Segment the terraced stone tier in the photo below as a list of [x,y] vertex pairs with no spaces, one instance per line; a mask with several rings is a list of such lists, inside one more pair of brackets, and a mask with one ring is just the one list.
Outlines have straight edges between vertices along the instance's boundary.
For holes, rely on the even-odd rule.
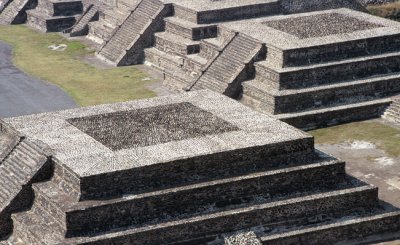
[[83,10],[83,5],[81,0],[38,0],[38,6],[34,9],[36,10],[42,14],[55,17],[56,16],[72,16],[81,14]]
[[392,74],[383,76],[377,76],[367,79],[362,79],[335,84],[308,88],[288,90],[277,90],[270,86],[264,81],[254,80],[248,81],[243,84],[245,97],[250,96],[260,101],[258,106],[264,110],[272,114],[293,113],[315,109],[320,109],[325,107],[349,104],[356,102],[363,102],[390,96],[394,94],[400,93],[400,76],[397,72]]
[[77,17],[78,19],[79,15],[69,16],[56,16],[52,17],[42,13],[41,11],[35,9],[27,11],[28,18],[27,16],[27,25],[44,32],[60,32],[72,27],[75,24]]
[[[365,242],[370,243],[379,242],[379,233],[388,233],[393,232],[392,237],[399,238],[400,236],[398,232],[400,228],[400,211],[393,211],[391,212],[377,213],[373,215],[365,217],[349,217],[340,221],[334,222],[330,222],[324,225],[309,227],[297,230],[283,232],[281,233],[269,236],[267,235],[260,238],[262,244],[274,245],[290,243],[300,243],[307,242],[307,244],[337,244],[339,238],[341,238],[343,242],[350,244],[357,244]],[[376,237],[370,237],[374,235]]]
[[172,17],[164,18],[165,22],[165,28],[167,32],[181,36],[193,40],[198,40],[208,38],[212,38],[216,37],[218,32],[216,24],[197,24],[184,19],[179,18],[175,16]]
[[380,99],[376,99],[371,101],[350,103],[351,104],[328,107],[320,109],[305,111],[294,113],[279,114],[276,117],[285,122],[291,125],[304,130],[310,130],[312,129],[326,127],[344,123],[364,120],[381,117],[392,101],[390,98],[384,98]]
[[[301,154],[313,151],[313,138],[274,119],[252,111],[236,102],[212,92],[200,91],[198,92],[160,98],[150,100],[109,105],[17,118],[9,120],[17,129],[45,142],[55,151],[55,157],[80,177],[81,199],[96,198],[109,195],[116,195],[128,192],[141,192],[207,179],[243,172],[243,166],[253,166],[258,163],[265,166],[275,163],[266,161],[278,155]],[[124,126],[116,121],[99,120],[92,124],[86,118],[104,118],[108,116],[138,115],[147,111],[162,111],[166,116],[154,117],[154,127],[138,129],[146,140],[138,140],[139,144],[130,142],[123,131],[113,137],[126,145],[110,146],[107,141],[107,128],[111,126]],[[193,116],[206,122],[191,122],[189,115]],[[182,105],[192,113],[179,113]],[[74,120],[86,120],[82,125],[74,124]],[[95,128],[87,134],[85,125]],[[133,125],[123,123],[128,127],[133,127]],[[280,133],[276,134],[276,126]]]
[[[68,236],[75,236],[79,234],[88,234],[94,231],[106,231],[111,228],[130,226],[138,227],[147,224],[153,224],[163,220],[170,220],[229,209],[236,205],[246,205],[264,200],[273,201],[298,196],[300,192],[307,192],[317,185],[319,191],[327,191],[335,189],[339,186],[345,186],[344,164],[326,156],[316,159],[316,163],[303,166],[261,172],[235,177],[215,180],[136,195],[129,195],[119,198],[101,201],[86,201],[77,203],[77,199],[63,189],[51,182],[34,185],[38,206],[45,207],[61,222]],[[286,178],[287,182],[280,186],[282,178]]]
[[280,13],[280,8],[279,1],[273,0],[249,0],[245,2],[241,1],[218,1],[202,0],[198,1],[184,0],[174,1],[175,15],[180,18],[185,19],[192,22],[201,24],[208,23],[238,19],[242,19],[251,17],[253,18],[257,16],[263,16]]
[[[288,15],[273,16],[264,18],[253,19],[234,22],[224,23],[222,25],[233,30],[241,32],[261,41],[266,43],[269,52],[267,57],[268,67],[273,68],[281,68],[316,64],[366,56],[398,51],[400,46],[399,34],[400,30],[400,25],[396,22],[348,9],[336,9],[307,13]],[[317,22],[319,26],[312,26]],[[315,22],[312,20],[319,20]]]

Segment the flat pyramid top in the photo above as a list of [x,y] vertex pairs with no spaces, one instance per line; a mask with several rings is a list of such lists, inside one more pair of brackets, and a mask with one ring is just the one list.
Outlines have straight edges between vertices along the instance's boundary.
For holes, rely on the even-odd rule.
[[52,149],[54,157],[81,177],[128,169],[177,160],[190,158],[238,149],[244,149],[300,139],[309,138],[309,135],[269,116],[256,112],[225,96],[209,91],[204,90],[177,95],[120,103],[81,108],[50,113],[32,115],[7,119],[6,121],[28,137],[42,141]]
[[262,4],[269,3],[277,2],[279,0],[245,0],[247,1],[239,0],[170,0],[167,2],[172,2],[180,6],[197,11],[206,11],[222,9],[231,8],[238,8],[247,6],[252,5]]
[[329,44],[350,42],[356,40],[362,40],[370,38],[383,38],[388,35],[397,35],[400,31],[400,23],[361,12],[343,8],[341,9],[328,10],[297,14],[285,15],[281,15],[237,21],[223,23],[222,25],[228,28],[245,34],[265,43],[271,47],[275,47],[279,49],[286,50],[317,46]]

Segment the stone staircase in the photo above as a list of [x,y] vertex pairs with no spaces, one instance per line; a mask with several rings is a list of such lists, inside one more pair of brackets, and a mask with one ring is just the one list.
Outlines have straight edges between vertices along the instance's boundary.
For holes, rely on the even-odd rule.
[[398,96],[393,98],[393,101],[384,113],[383,118],[389,121],[400,124],[400,96]]
[[183,92],[183,89],[194,83],[231,40],[234,36],[234,32],[227,32],[219,27],[215,24],[198,24],[183,19],[177,16],[165,18],[165,32],[156,33],[153,47],[145,50],[145,62],[164,73],[164,85],[177,92]]
[[92,4],[90,5],[89,5],[85,13],[79,18],[71,29],[67,30],[67,31],[71,37],[78,36],[87,35],[89,31],[89,22],[96,20],[98,20],[98,15],[99,15],[97,6],[96,6]]
[[[281,57],[277,59],[268,58],[255,64],[256,74],[254,80],[246,81],[243,85],[243,91],[242,102],[255,108],[272,114],[287,123],[306,130],[321,127],[358,120],[362,120],[381,116],[391,101],[390,96],[400,93],[400,70],[397,64],[400,60],[399,45],[399,35],[389,35],[363,40],[355,40],[351,42],[332,45],[313,46],[309,49],[315,48],[313,52],[308,53],[307,49],[288,52],[286,59]],[[351,52],[347,52],[351,48]]]
[[31,141],[26,139],[3,122],[1,122],[0,144],[1,148],[0,169],[0,241],[11,234],[13,225],[11,218],[11,213],[18,212],[27,209],[32,204],[33,198],[33,193],[31,187],[31,183],[43,180],[49,177],[49,172],[50,168],[48,158],[46,154],[38,145]]
[[258,59],[263,50],[262,44],[251,38],[239,33],[232,40],[202,75],[191,87],[190,89],[209,89],[226,95],[235,99],[240,94],[241,88],[241,83],[245,80],[249,79],[252,75],[252,64],[254,63],[254,59]]
[[[252,76],[253,63],[254,59],[259,60],[264,59],[265,51],[262,44],[247,36],[235,32],[213,23],[203,23],[211,20],[204,21],[199,17],[187,15],[188,11],[177,5],[174,5],[175,15],[172,17],[165,18],[165,31],[160,33],[156,33],[153,47],[145,50],[145,59],[147,63],[160,70],[164,73],[164,85],[177,92],[208,88],[225,94],[235,98],[240,92],[240,82]],[[222,68],[225,70],[216,72],[217,70]],[[200,15],[205,18],[207,15]]]
[[27,18],[26,11],[27,10],[35,8],[37,4],[37,0],[14,0],[10,2],[9,2],[1,12],[0,15],[0,23],[5,24],[20,24],[25,22]]
[[153,41],[153,35],[155,31],[162,29],[163,17],[169,14],[171,10],[170,5],[165,5],[161,2],[157,0],[142,0],[127,18],[113,33],[110,38],[97,53],[98,57],[111,63],[118,66],[136,64],[142,61],[144,56],[143,49],[151,45]]

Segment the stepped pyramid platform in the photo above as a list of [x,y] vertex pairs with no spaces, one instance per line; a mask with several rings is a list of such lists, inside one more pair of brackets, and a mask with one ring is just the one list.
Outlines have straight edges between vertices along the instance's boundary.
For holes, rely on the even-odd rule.
[[297,127],[307,129],[381,116],[385,109],[390,104],[392,96],[400,93],[399,73],[398,64],[400,60],[399,51],[400,24],[396,22],[348,9],[338,9],[283,16],[278,16],[226,23],[224,27],[249,36],[266,44],[266,60],[254,62],[255,71],[252,79],[242,82],[243,90],[240,100],[244,103],[262,111],[276,115],[276,117]]
[[264,114],[252,110],[229,98],[210,91],[201,90],[173,96],[54,112],[7,119],[6,122],[32,140],[39,141],[51,149],[51,160],[54,171],[49,181],[33,184],[34,202],[29,210],[12,214],[13,232],[8,242],[33,244],[228,244],[243,239],[261,244],[280,244],[295,240],[318,243],[324,238],[327,245],[336,242],[353,240],[353,245],[368,240],[400,236],[400,211],[386,203],[379,201],[376,188],[346,175],[344,162],[314,149],[314,140],[310,135]]
[[83,5],[81,0],[38,0],[38,6],[34,9],[27,11],[27,25],[44,32],[61,32],[73,26],[83,11]]

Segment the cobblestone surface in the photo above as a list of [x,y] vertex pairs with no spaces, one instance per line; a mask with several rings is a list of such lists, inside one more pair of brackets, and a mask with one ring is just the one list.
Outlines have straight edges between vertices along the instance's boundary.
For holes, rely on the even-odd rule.
[[290,34],[302,39],[313,37],[320,37],[324,36],[348,33],[352,33],[352,32],[382,27],[382,25],[365,21],[349,16],[343,14],[335,13],[326,13],[328,14],[323,14],[307,16],[270,21],[264,22],[264,24],[273,28]]
[[208,135],[240,130],[240,129],[206,111],[200,109],[192,104],[183,102],[177,104],[163,105],[155,107],[92,116],[80,118],[68,119],[67,121],[113,150],[117,150],[141,146],[146,146],[195,137],[200,137]]

